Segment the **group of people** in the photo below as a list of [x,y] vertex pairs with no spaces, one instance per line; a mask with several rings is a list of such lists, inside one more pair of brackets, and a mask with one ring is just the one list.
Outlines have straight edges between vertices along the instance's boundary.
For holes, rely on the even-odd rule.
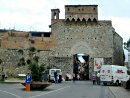
[[100,75],[99,71],[96,75],[96,73],[92,73],[91,79],[94,85],[95,83],[96,85],[96,81],[99,86],[100,84]]
[[[100,73],[99,72],[95,73],[96,72],[92,73],[91,79],[94,85],[95,84],[97,83],[99,86],[100,84]],[[62,73],[60,73],[58,74],[56,70],[54,73],[55,84],[56,83],[61,83],[62,81]],[[73,72],[72,77],[73,75],[73,83],[76,79],[76,76]],[[78,79],[80,79],[79,73],[77,76]],[[66,74],[66,77],[67,81],[69,77],[68,78]]]
[[58,74],[56,70],[54,73],[55,84],[56,83],[61,83],[62,79],[62,73],[60,73]]

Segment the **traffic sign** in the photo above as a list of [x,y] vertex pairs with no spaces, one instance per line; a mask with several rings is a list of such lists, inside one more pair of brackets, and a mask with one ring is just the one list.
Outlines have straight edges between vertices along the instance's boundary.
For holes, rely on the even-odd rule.
[[30,84],[32,79],[30,74],[27,74],[26,77],[26,82],[25,80],[26,84]]

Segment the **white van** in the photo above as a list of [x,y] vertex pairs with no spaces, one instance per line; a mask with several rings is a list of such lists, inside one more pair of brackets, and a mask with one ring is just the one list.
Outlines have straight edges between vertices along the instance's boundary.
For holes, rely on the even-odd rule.
[[47,79],[48,77],[48,81],[53,82],[55,81],[54,74],[55,71],[57,71],[58,77],[58,81],[59,79],[59,74],[63,73],[61,71],[61,69],[48,69],[46,72],[47,76],[48,75]]
[[111,65],[102,65],[101,69],[100,70],[100,80],[104,85],[108,85],[106,84],[109,83],[113,84],[114,82],[114,84],[118,85],[122,82],[120,81],[123,80],[130,77],[129,76],[127,73],[127,68],[125,66]]

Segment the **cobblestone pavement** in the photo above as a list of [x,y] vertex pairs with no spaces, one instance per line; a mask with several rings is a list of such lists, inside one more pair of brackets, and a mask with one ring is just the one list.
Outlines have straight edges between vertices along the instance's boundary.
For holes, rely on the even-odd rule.
[[122,87],[109,87],[113,94],[114,94],[115,98],[130,98],[130,89],[128,90]]

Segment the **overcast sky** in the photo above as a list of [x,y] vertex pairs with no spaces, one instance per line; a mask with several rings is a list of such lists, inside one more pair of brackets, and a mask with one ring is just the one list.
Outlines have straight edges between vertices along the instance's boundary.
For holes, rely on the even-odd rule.
[[130,0],[0,0],[0,29],[4,29],[2,28],[9,29],[13,29],[27,31],[50,31],[50,29],[48,26],[50,25],[51,21],[51,9],[59,8],[60,10],[60,19],[64,19],[65,15],[64,14],[64,6],[67,5],[90,5],[94,4],[98,5],[98,14],[99,20],[111,20],[112,22],[113,27],[114,27],[116,32],[123,38],[123,42],[127,42],[130,37]]

